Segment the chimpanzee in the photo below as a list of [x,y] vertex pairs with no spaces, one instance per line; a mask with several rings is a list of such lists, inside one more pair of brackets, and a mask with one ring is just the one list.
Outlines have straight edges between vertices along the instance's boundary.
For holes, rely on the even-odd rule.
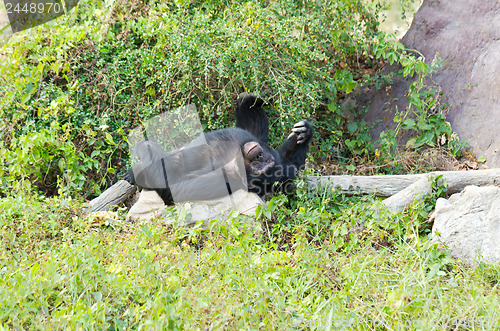
[[157,191],[167,205],[177,202],[214,199],[230,194],[239,189],[244,189],[262,196],[272,192],[281,191],[288,193],[293,186],[291,182],[299,170],[303,169],[312,136],[312,125],[305,120],[296,123],[291,133],[276,151],[268,145],[269,121],[263,108],[264,100],[253,94],[243,93],[238,96],[236,115],[236,128],[228,128],[204,133],[189,144],[170,153],[166,153],[160,144],[147,139],[140,142],[133,148],[140,161],[127,172],[122,178],[145,189]]

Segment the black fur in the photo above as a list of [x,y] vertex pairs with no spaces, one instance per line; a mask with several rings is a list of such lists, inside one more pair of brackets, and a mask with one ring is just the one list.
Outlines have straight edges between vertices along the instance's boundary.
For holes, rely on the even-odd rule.
[[[306,121],[296,123],[291,133],[276,151],[268,145],[268,117],[262,108],[264,101],[253,94],[242,93],[237,100],[236,121],[237,128],[229,128],[208,132],[183,148],[167,154],[159,144],[146,140],[140,142],[134,149],[141,162],[126,173],[124,179],[143,188],[157,191],[167,205],[176,202],[195,200],[204,200],[216,198],[229,194],[232,190],[245,188],[262,196],[268,193],[282,190],[287,194],[292,187],[291,183],[298,171],[303,169],[312,136],[312,125]],[[234,163],[235,155],[243,155],[245,178],[241,178],[241,168]],[[199,140],[204,138],[207,143],[201,145]],[[221,173],[226,182],[221,184]]]

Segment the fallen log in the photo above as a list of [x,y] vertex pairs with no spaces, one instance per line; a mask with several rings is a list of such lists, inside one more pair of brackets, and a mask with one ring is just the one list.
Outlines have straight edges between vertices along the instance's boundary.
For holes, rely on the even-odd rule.
[[363,194],[372,194],[379,197],[389,197],[403,190],[426,175],[424,174],[416,174],[414,175],[386,175],[364,176],[344,175],[322,176],[308,176],[306,180],[308,188],[311,190],[316,190],[321,188],[328,189],[338,189],[340,193],[348,195]]
[[[424,199],[426,195],[432,193],[431,180],[440,175],[443,177],[437,182],[440,184],[445,180],[448,186],[447,193],[449,195],[462,191],[468,185],[480,186],[493,185],[500,186],[500,169],[486,169],[488,170],[464,171],[437,171],[424,174],[408,175],[402,175],[352,176],[311,176],[307,178],[312,188],[325,187],[332,189],[338,188],[343,193],[348,195],[357,194],[371,194],[382,197],[390,197],[384,200],[383,204],[387,207],[389,211],[396,213],[402,211],[408,206],[415,201]],[[409,183],[408,187],[403,187]]]
[[437,171],[423,174],[403,175],[386,175],[364,176],[339,175],[331,176],[308,176],[307,180],[309,188],[313,190],[321,187],[331,189],[339,189],[341,193],[348,195],[359,194],[373,194],[380,197],[388,197],[394,195],[423,178],[442,175],[446,180],[448,185],[448,189],[447,193],[451,194],[459,192],[468,185],[484,186],[485,185],[500,185],[500,168],[494,169],[467,171]]
[[[392,197],[383,202],[391,211],[397,212],[402,210],[415,200],[422,199],[426,194],[431,193],[430,178],[441,175],[448,185],[447,195],[459,192],[468,185],[474,185],[478,186],[493,185],[500,186],[500,169],[490,169],[486,170],[464,171],[438,171],[424,174],[404,175],[348,176],[308,176],[306,180],[309,188],[314,191],[320,188],[333,189],[339,189],[341,193],[348,195],[359,194],[371,194],[381,197]],[[100,196],[89,202],[88,212],[103,211],[108,210],[110,206],[121,203],[136,190],[134,186],[123,180],[120,180],[104,192]]]
[[420,178],[420,179],[403,190],[388,198],[383,201],[383,205],[385,205],[390,212],[396,213],[404,210],[408,206],[416,200],[423,200],[427,194],[432,193],[431,180],[433,176],[427,175]]
[[132,194],[136,191],[136,187],[124,180],[120,180],[105,191],[98,197],[94,199],[89,202],[89,206],[87,212],[107,211],[112,205],[118,205],[124,201]]

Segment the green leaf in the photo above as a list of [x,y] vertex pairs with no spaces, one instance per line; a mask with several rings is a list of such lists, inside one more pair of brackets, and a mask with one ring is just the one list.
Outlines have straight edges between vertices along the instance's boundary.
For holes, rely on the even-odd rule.
[[428,69],[428,67],[426,63],[424,62],[418,62],[415,67],[417,73],[423,73],[427,71]]
[[407,119],[403,122],[402,127],[404,129],[416,129],[416,123],[414,119]]
[[353,91],[356,86],[356,81],[353,80],[348,83],[347,82],[346,89],[346,93],[351,93],[349,92]]
[[116,145],[110,133],[106,132],[105,135],[105,139],[106,143],[110,144],[111,145]]
[[349,122],[347,128],[348,128],[348,132],[351,134],[353,134],[358,130],[358,126],[357,122]]
[[356,166],[351,164],[352,165],[348,165],[347,164],[346,169],[350,171],[354,171],[356,170]]
[[412,137],[414,138],[409,139],[406,144],[406,148],[415,148],[417,139],[417,137]]

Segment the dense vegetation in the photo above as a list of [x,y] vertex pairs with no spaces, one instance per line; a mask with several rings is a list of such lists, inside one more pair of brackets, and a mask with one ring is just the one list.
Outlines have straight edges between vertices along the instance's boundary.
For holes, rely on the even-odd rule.
[[[437,90],[424,86],[424,78],[434,70],[435,63],[429,66],[419,58],[406,52],[401,44],[389,41],[377,31],[376,15],[359,1],[333,1],[318,5],[307,2],[240,2],[222,1],[165,3],[161,2],[118,1],[114,2],[81,2],[73,14],[15,36],[2,48],[3,60],[0,69],[0,114],[4,120],[0,126],[4,135],[0,140],[1,147],[9,149],[0,155],[3,165],[0,174],[3,184],[0,193],[23,187],[50,196],[55,194],[95,196],[116,180],[116,175],[124,170],[128,161],[127,134],[152,116],[183,105],[196,104],[203,127],[210,129],[231,125],[236,96],[243,91],[267,93],[272,101],[272,141],[279,142],[295,121],[307,117],[313,119],[317,132],[312,155],[313,161],[334,157],[344,159],[353,155],[374,156],[376,151],[363,121],[345,121],[344,111],[337,105],[356,87],[370,87],[390,80],[393,74],[373,75],[385,61],[402,63],[401,75],[417,74],[421,78],[410,92],[413,108],[403,112],[398,118],[400,127],[420,132],[415,147],[436,145],[443,134],[450,137],[451,131],[440,114],[429,116],[429,110],[439,109]],[[398,129],[383,135],[375,162],[384,171],[390,170],[385,164],[391,163]],[[406,118],[408,112],[418,112],[418,121]]]
[[[398,215],[376,212],[377,200],[372,197],[345,197],[334,191],[308,192],[300,180],[296,197],[275,197],[253,219],[234,214],[229,220],[213,221],[206,227],[167,226],[159,220],[131,224],[124,221],[124,207],[111,214],[85,216],[82,211],[82,200],[94,197],[116,180],[129,164],[127,134],[153,116],[186,104],[196,104],[203,128],[210,129],[232,125],[235,96],[245,90],[267,95],[271,104],[272,142],[279,142],[297,119],[308,117],[317,128],[310,163],[338,162],[353,173],[360,161],[371,164],[379,172],[397,172],[404,168],[396,154],[398,136],[406,129],[415,135],[406,146],[412,151],[439,146],[458,156],[461,145],[454,140],[449,125],[445,122],[438,88],[427,83],[439,60],[429,62],[377,30],[381,7],[357,0],[305,1],[115,1],[82,1],[69,15],[16,35],[0,46],[0,181],[0,327],[22,329],[82,329],[309,328],[397,329],[402,327],[455,329],[496,328],[500,310],[498,266],[465,266],[429,243],[427,217],[442,189]],[[376,88],[396,75],[417,77],[408,92],[409,107],[395,116],[396,129],[383,133],[378,141],[372,141],[364,121],[349,120],[340,104],[355,88]],[[383,74],[378,70],[386,63],[399,63],[400,71]]]

